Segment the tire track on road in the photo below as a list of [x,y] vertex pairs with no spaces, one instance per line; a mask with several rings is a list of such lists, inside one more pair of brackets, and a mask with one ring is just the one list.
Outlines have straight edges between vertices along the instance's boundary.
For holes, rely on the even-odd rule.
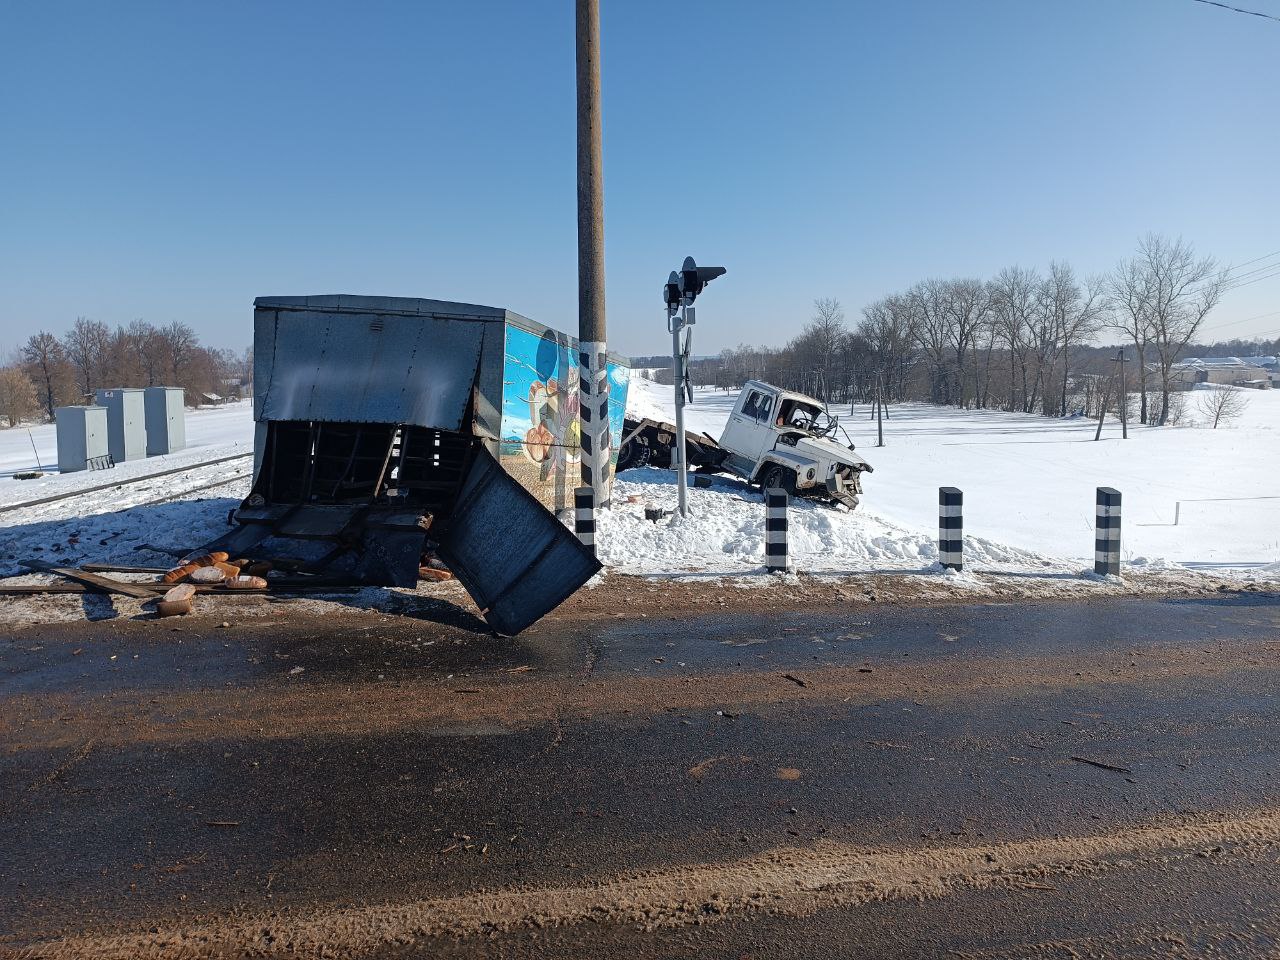
[[1056,879],[1155,868],[1194,857],[1237,863],[1273,858],[1280,849],[1280,809],[1262,809],[1238,815],[1212,814],[1174,823],[1160,823],[1077,837],[1029,840],[977,846],[870,848],[835,843],[778,848],[738,860],[627,874],[575,885],[507,888],[367,907],[325,908],[288,916],[262,915],[129,935],[86,935],[26,946],[20,957],[109,960],[142,957],[326,955],[351,958],[391,944],[400,947],[437,937],[467,938],[514,931],[593,924],[638,926],[646,930],[689,926],[760,915],[799,917],[874,902],[930,899],[989,889],[1039,889]]

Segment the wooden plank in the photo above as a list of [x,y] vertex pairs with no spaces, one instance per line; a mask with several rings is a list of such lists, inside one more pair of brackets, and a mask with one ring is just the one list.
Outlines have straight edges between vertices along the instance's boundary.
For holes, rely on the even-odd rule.
[[122,573],[163,575],[171,568],[167,567],[132,566],[106,563],[85,563],[80,566],[81,570],[98,573],[106,573],[111,572]]
[[104,592],[124,594],[139,599],[151,599],[156,595],[154,586],[132,583],[75,568],[53,567],[47,571],[96,588]]
[[79,583],[64,583],[0,585],[0,596],[9,595],[77,594],[83,594],[87,592],[99,592],[91,589]]
[[[245,590],[231,590],[219,585],[195,585],[198,594],[213,594],[223,596],[258,596],[274,594],[329,593],[337,594],[358,592],[361,587],[347,584],[305,583],[280,583],[273,581],[267,589]],[[101,588],[87,586],[81,582],[40,584],[0,584],[0,596],[61,595],[80,595],[88,592],[99,593]],[[157,599],[174,585],[168,584],[138,585],[147,588],[148,594],[144,599]]]
[[141,599],[150,599],[155,592],[144,585],[127,582],[74,568],[58,567],[44,561],[24,561],[22,565],[36,571],[56,574],[107,593],[117,593]]

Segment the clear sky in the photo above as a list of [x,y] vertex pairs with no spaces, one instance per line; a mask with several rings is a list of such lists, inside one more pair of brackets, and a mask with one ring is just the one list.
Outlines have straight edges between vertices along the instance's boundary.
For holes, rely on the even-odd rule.
[[[898,0],[826,2],[602,0],[609,346],[633,355],[667,350],[659,285],[687,253],[730,270],[703,295],[694,351],[704,354],[741,341],[782,342],[808,319],[814,297],[839,297],[852,319],[863,303],[928,276],[990,275],[1006,264],[1040,265],[1061,257],[1087,273],[1108,269],[1149,229],[1183,236],[1230,265],[1280,251],[1280,24],[1186,0]],[[248,345],[254,296],[329,293],[423,296],[505,306],[567,331],[577,330],[573,6],[571,0],[348,2],[28,2],[0,0],[0,350],[10,349],[39,327],[62,332],[79,314],[109,322],[187,320],[214,346]],[[1207,325],[1227,336],[1280,332],[1280,276],[1233,291]],[[1236,0],[1236,4],[1280,15],[1280,0]]]

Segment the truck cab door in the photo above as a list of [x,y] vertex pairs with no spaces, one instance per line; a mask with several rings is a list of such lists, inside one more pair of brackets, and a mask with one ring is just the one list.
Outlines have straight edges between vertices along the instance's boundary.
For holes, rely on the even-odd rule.
[[771,392],[757,387],[746,387],[727,423],[720,442],[731,454],[753,463],[767,450],[772,448],[775,436],[773,419],[777,414],[778,397]]

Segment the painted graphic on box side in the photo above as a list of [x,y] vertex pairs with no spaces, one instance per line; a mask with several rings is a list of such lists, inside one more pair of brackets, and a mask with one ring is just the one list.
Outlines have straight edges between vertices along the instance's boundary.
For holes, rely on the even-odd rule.
[[[553,330],[539,336],[509,324],[506,329],[500,456],[505,469],[550,508],[561,510],[572,503],[572,490],[580,484],[579,360],[574,340]],[[608,362],[610,450],[612,463],[617,464],[616,439],[622,436],[629,372],[624,366]]]

